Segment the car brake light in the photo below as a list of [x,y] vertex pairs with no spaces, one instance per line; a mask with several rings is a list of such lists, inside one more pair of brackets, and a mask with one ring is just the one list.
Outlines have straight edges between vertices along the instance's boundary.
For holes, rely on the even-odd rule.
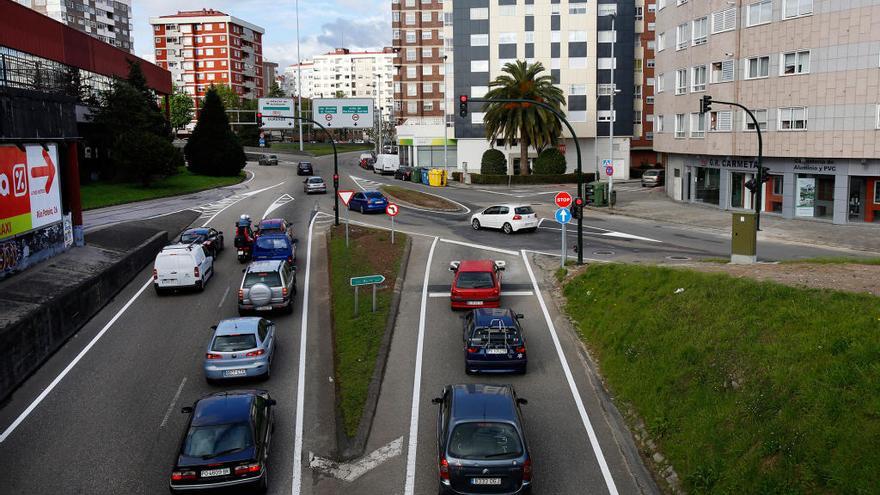
[[289,264],[290,263],[293,263],[293,258],[292,256],[288,256],[287,260]]
[[480,350],[475,347],[469,347],[467,348],[468,354],[476,354]]
[[288,291],[287,287],[283,287],[282,290],[282,295],[283,297],[287,297],[288,295]]
[[195,278],[199,278],[200,276],[200,271],[198,267],[194,267],[194,276]]
[[526,353],[526,349],[525,346],[518,346],[517,348],[516,346],[515,352],[519,353],[524,354]]
[[171,480],[176,481],[195,480],[197,477],[195,471],[174,471],[171,476]]
[[247,475],[260,472],[261,470],[261,466],[258,462],[253,464],[247,464],[236,466],[233,473],[237,476]]
[[259,349],[257,350],[246,353],[246,357],[255,357],[263,355],[266,351],[263,349]]
[[522,479],[526,482],[530,482],[532,478],[532,465],[531,461],[528,457],[523,464],[523,474]]
[[243,289],[239,289],[238,294],[239,301],[243,301],[244,297],[244,294]]
[[153,278],[155,281],[158,277],[157,274],[157,270],[154,268],[152,271]]
[[512,219],[515,220],[522,220],[522,216],[518,214],[515,214]]
[[449,466],[448,462],[445,457],[441,457],[439,464],[440,478],[444,480],[449,480]]
[[211,353],[206,353],[206,359],[210,359],[208,360],[215,359],[221,359],[223,355]]

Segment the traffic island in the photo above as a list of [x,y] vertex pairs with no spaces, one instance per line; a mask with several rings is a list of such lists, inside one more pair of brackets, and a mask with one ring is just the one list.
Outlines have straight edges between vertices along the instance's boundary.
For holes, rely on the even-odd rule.
[[[355,226],[349,226],[349,245],[346,246],[345,226],[332,228],[328,240],[331,311],[333,331],[338,450],[342,459],[357,457],[363,453],[375,410],[399,303],[403,277],[411,242],[405,234],[395,233],[395,244],[391,244],[391,237],[388,231]],[[368,285],[359,287],[358,301],[355,306],[355,291],[352,285],[352,278],[380,275],[385,279],[376,286],[376,310],[373,311],[372,287]]]
[[426,193],[405,187],[393,185],[382,185],[379,190],[385,195],[401,205],[421,209],[450,213],[465,213],[466,211],[461,206],[438,195]]
[[607,385],[627,419],[655,475],[687,493],[867,493],[876,491],[880,454],[874,446],[880,441],[880,364],[880,298],[871,295],[792,287],[774,283],[687,270],[618,264],[591,265],[582,273],[566,280],[563,287],[566,312],[577,324],[579,335],[598,362]]

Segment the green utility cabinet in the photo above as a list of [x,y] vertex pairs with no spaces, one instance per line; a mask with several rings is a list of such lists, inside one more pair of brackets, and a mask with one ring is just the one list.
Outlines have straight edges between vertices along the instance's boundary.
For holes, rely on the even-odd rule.
[[607,183],[599,181],[595,181],[591,183],[593,194],[591,206],[595,206],[602,207],[607,206]]
[[757,235],[756,224],[756,214],[753,212],[733,212],[732,217],[731,263],[738,264],[750,264],[756,262],[756,239]]

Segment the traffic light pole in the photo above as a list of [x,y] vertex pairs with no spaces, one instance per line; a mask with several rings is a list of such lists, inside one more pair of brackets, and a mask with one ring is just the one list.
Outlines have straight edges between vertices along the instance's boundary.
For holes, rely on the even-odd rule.
[[[573,139],[575,144],[577,159],[577,166],[576,170],[578,191],[577,197],[583,199],[583,186],[582,157],[578,139],[574,130],[562,113],[545,103],[529,99],[518,99],[496,98],[491,99],[481,98],[470,98],[464,99],[460,98],[460,104],[466,105],[470,102],[481,103],[527,103],[539,106],[548,110],[554,114],[561,122],[565,124]],[[578,264],[583,265],[583,212],[582,207],[577,216],[578,221],[577,228],[577,244]]]

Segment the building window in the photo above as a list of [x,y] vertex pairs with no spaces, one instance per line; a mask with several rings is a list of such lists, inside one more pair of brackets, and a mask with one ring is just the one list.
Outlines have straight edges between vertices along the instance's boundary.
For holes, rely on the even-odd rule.
[[610,96],[612,93],[612,85],[607,83],[602,83],[597,85],[597,95],[600,96]]
[[396,11],[393,11],[392,14],[392,22],[394,23],[398,23],[400,20],[400,12]]
[[471,72],[489,72],[489,64],[488,60],[473,60],[470,62],[471,68]]
[[572,84],[569,88],[569,95],[586,95],[586,85],[584,84]]
[[688,30],[688,23],[685,23],[678,26],[676,32],[676,50],[681,50],[687,47],[689,43]]
[[417,57],[416,58],[416,53],[417,53],[415,48],[407,48],[406,51],[406,60],[409,61],[415,61]]
[[709,125],[709,130],[715,132],[731,132],[733,124],[732,119],[733,114],[732,111],[714,111],[710,112]]
[[807,107],[790,107],[788,108],[779,108],[779,130],[783,131],[806,130],[807,128]]
[[470,34],[470,46],[488,46],[489,40],[489,34]]
[[686,127],[686,114],[675,114],[674,137],[680,139],[686,137],[687,128]]
[[413,97],[417,96],[417,85],[413,83],[411,83],[406,85],[407,87],[407,96]]
[[414,31],[406,31],[406,36],[405,36],[407,44],[408,43],[415,43],[416,41],[416,32]]
[[734,67],[734,60],[725,60],[711,63],[711,76],[710,83],[719,83],[733,81],[735,72]]
[[430,30],[423,30],[422,33],[422,37],[421,35],[422,40],[429,40],[433,38],[432,31]]
[[651,58],[647,59],[646,59],[645,63],[647,68],[654,68],[655,66],[655,59]]
[[676,71],[676,78],[675,95],[681,95],[687,93],[687,85],[688,81],[687,74],[687,69],[680,69]]
[[421,19],[423,23],[426,22],[431,22],[432,20],[432,12],[430,11],[423,11],[422,14]]
[[709,25],[708,17],[702,17],[704,18],[695,19],[692,23],[692,43],[694,46],[706,43],[708,35],[708,23]]
[[662,115],[656,115],[654,118],[654,129],[656,133],[660,133],[664,132],[664,116]]
[[645,104],[649,105],[653,105],[655,101],[654,96],[646,96],[645,99]]
[[407,104],[407,113],[411,115],[415,115],[417,111],[417,102],[413,101],[408,101]]
[[647,46],[647,50],[652,51],[656,50],[655,49],[655,41],[653,40],[648,40],[646,46]]
[[587,7],[585,3],[569,3],[569,15],[587,14]]
[[597,69],[602,70],[609,70],[613,68],[616,69],[616,59],[604,57],[598,59],[597,64]]
[[487,20],[489,13],[489,8],[470,8],[470,20]]
[[712,14],[712,33],[714,34],[732,30],[736,28],[736,8],[732,8],[717,12]]
[[415,79],[416,77],[416,67],[410,66],[411,67],[407,67],[407,78],[410,79]]
[[499,8],[499,16],[516,16],[516,5],[500,5]]
[[[756,119],[761,130],[763,131],[767,130],[768,120],[768,109],[759,109],[752,111]],[[755,131],[755,125],[752,120],[750,116],[743,110],[743,120],[744,124],[743,128],[747,131]]]
[[640,21],[638,20],[643,20],[643,7],[641,6],[636,6],[635,9],[635,17],[634,15],[635,20]]
[[665,83],[665,73],[661,73],[657,75],[656,79],[656,83],[655,90],[657,93],[661,93],[664,91]]
[[422,51],[422,57],[425,58],[431,58],[432,56],[432,48],[423,48]]
[[656,43],[656,50],[659,52],[664,50],[665,48],[665,32],[663,33],[659,33],[657,34]]
[[783,0],[783,18],[789,18],[812,14],[813,8],[813,0]]
[[640,125],[642,122],[642,112],[637,110],[636,109],[633,113],[633,124],[636,125]]
[[706,91],[707,73],[706,66],[702,65],[700,66],[692,67],[692,86],[691,91],[693,92]]
[[408,12],[406,13],[405,14],[405,24],[408,25],[415,25],[415,13],[413,12]]
[[498,44],[513,44],[517,43],[517,32],[503,32],[499,34],[499,39]]
[[429,101],[426,101],[422,104],[424,112],[425,111],[433,111],[433,102]]
[[429,65],[423,65],[422,68],[422,74],[425,75],[432,75],[433,71],[433,66]]
[[400,39],[400,31],[395,29],[394,31],[393,29],[393,39],[396,39],[394,40]]
[[[616,31],[610,31],[604,30],[597,33],[597,39],[598,43],[610,43],[616,40]],[[584,38],[586,38],[586,32],[582,32],[584,33]],[[583,40],[586,41],[586,39]]]
[[643,70],[643,63],[642,59],[638,58],[633,59],[634,65],[634,72],[642,72]]
[[771,22],[772,18],[772,0],[764,0],[748,5],[747,18],[747,25],[750,27]]
[[781,75],[785,75],[804,74],[809,73],[810,63],[810,51],[800,51],[781,54]]
[[767,78],[769,74],[769,56],[764,56],[762,57],[751,58],[747,60],[746,73],[746,79]]
[[691,114],[691,124],[690,137],[695,138],[703,138],[705,135],[705,122],[706,124],[705,114],[697,112]]

